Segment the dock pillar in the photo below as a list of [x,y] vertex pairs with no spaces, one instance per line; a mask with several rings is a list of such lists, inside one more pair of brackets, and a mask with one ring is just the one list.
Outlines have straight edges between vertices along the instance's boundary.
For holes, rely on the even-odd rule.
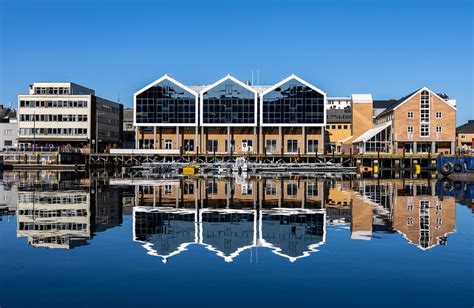
[[176,126],[176,149],[180,149],[179,134],[180,133],[179,126]]
[[305,156],[306,152],[306,133],[305,126],[303,126],[302,129],[302,147],[303,153]]
[[157,144],[157,129],[155,125],[153,128],[153,131],[154,141],[153,148],[155,148],[156,150]]
[[281,156],[283,159],[283,139],[282,128],[283,127],[279,126],[279,141]]
[[135,128],[135,148],[138,149],[139,149],[139,141],[140,143],[138,131],[139,129],[137,125]]

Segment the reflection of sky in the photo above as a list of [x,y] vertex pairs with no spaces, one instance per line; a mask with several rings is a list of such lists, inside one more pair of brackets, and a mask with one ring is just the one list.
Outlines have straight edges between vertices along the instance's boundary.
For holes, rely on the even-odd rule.
[[[132,228],[132,216],[125,216],[123,225],[96,235],[90,245],[68,251],[58,250],[36,249],[27,245],[23,239],[16,238],[16,222],[14,217],[4,217],[0,224],[0,265],[2,269],[1,296],[2,306],[84,306],[93,301],[95,305],[112,306],[162,305],[206,307],[223,304],[227,307],[247,305],[308,306],[338,306],[353,307],[357,302],[364,306],[378,306],[381,302],[390,307],[405,307],[420,302],[430,307],[472,306],[472,243],[473,224],[470,209],[457,205],[457,233],[451,235],[449,246],[424,252],[409,244],[396,233],[381,233],[377,240],[367,241],[350,241],[350,231],[346,228],[327,228],[327,242],[319,252],[292,264],[266,248],[255,248],[244,251],[231,263],[227,263],[221,258],[217,258],[201,245],[192,245],[165,265],[144,253],[140,243],[134,242],[130,235]],[[442,296],[433,296],[433,289],[442,292]],[[387,294],[398,294],[387,302]]]

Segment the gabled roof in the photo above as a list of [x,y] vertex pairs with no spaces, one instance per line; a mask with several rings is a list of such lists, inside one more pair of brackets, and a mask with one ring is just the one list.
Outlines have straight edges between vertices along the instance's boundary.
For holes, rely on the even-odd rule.
[[474,134],[474,120],[468,120],[468,122],[456,128],[456,132],[459,133],[469,133]]
[[311,84],[300,78],[294,74],[293,74],[276,84],[268,88],[261,93],[261,97],[281,86],[291,80],[296,80],[301,83],[314,90],[326,96],[326,93],[320,89]]
[[256,90],[249,85],[248,85],[237,79],[229,74],[229,75],[226,76],[222,78],[216,82],[200,90],[201,95],[213,88],[224,82],[228,80],[230,80],[245,88],[254,93],[257,94],[257,90]]
[[438,94],[432,91],[426,87],[423,87],[395,101],[387,107],[384,111],[379,114],[379,116],[381,116],[397,108],[401,105],[407,101],[412,97],[418,93],[424,90],[425,90],[433,94],[446,103],[446,104],[454,109],[456,109],[455,107]]
[[424,88],[420,88],[401,98],[397,100],[390,100],[393,102],[389,104],[387,104],[386,108],[379,116],[387,113],[390,111],[394,110],[396,107],[402,104],[417,93],[423,89]]
[[170,76],[166,74],[165,75],[141,89],[135,92],[133,96],[136,96],[165,80],[169,81],[174,84],[192,94],[196,96],[198,95],[198,93],[189,87],[181,83]]
[[387,100],[373,100],[373,108],[376,109],[384,109],[388,108],[388,107],[398,101],[394,99],[389,99]]

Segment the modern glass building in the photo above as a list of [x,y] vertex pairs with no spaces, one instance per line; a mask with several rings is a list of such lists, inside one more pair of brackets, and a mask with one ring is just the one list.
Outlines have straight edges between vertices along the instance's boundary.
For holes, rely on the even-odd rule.
[[180,83],[169,76],[165,75],[153,83],[135,93],[134,97],[135,111],[135,126],[197,126],[197,111],[198,95],[196,92]]
[[200,92],[201,106],[201,116],[200,125],[205,126],[257,126],[257,91],[250,86],[243,83],[232,76],[228,75]]
[[159,150],[171,154],[186,153],[241,154],[266,154],[270,155],[285,154],[293,155],[297,153],[323,153],[324,133],[322,128],[326,122],[326,93],[298,77],[293,75],[272,86],[255,86],[229,75],[208,86],[187,86],[166,75],[135,93],[134,100],[135,107],[134,122],[136,128],[137,148]]
[[261,93],[261,117],[260,126],[324,126],[326,122],[326,113],[325,109],[326,99],[326,95],[324,92],[294,75],[292,75]]

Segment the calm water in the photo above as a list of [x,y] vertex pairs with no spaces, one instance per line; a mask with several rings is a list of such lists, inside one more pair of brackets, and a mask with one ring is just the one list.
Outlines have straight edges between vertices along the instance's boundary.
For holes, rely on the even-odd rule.
[[473,217],[468,183],[444,183],[426,179],[405,180],[280,178],[259,180],[238,177],[230,179],[130,180],[119,178],[97,181],[66,173],[27,172],[4,174],[0,194],[0,307],[35,306],[192,306],[197,307],[268,306],[449,307],[473,307]]

